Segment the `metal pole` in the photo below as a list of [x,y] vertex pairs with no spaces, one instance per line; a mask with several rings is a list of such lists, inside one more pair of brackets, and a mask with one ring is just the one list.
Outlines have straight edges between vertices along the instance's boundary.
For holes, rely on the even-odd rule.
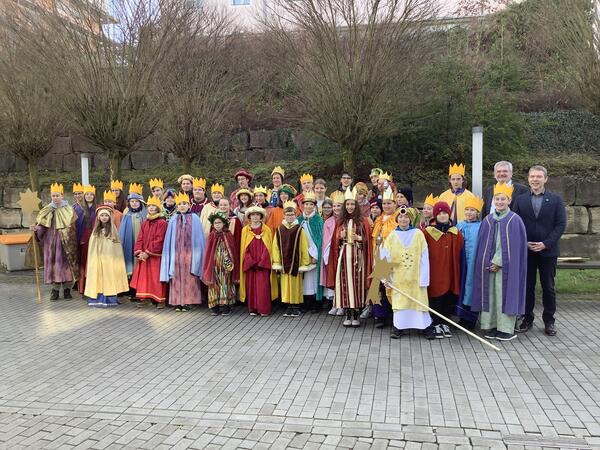
[[81,153],[80,157],[81,159],[81,174],[82,184],[84,185],[88,185],[90,184],[89,179],[89,155],[85,153]]
[[472,128],[472,191],[476,196],[482,197],[483,191],[483,127],[477,126]]

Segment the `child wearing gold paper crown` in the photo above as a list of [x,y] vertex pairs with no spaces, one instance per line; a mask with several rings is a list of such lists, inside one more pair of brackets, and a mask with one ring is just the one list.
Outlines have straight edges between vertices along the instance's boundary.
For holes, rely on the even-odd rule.
[[[119,235],[123,250],[126,266],[127,276],[130,277],[133,273],[137,260],[134,256],[134,246],[143,222],[146,220],[147,213],[142,195],[143,186],[136,183],[131,183],[129,189],[129,194],[127,198],[128,204],[120,225],[119,231]],[[130,297],[134,298],[134,294]]]
[[478,314],[471,311],[473,278],[475,269],[474,261],[477,249],[478,234],[481,223],[479,216],[484,203],[478,196],[467,200],[465,207],[465,219],[457,224],[458,230],[462,233],[464,240],[465,258],[466,266],[461,273],[461,291],[457,305],[456,313],[460,320],[459,324],[466,328],[471,329],[475,327],[478,318]]
[[460,165],[454,164],[449,166],[448,180],[449,188],[438,197],[438,201],[445,202],[450,206],[451,211],[450,218],[455,226],[460,221],[464,220],[464,212],[465,204],[467,200],[474,197],[474,194],[466,188],[467,181],[465,177],[465,166],[461,163]]
[[422,231],[429,225],[433,219],[433,207],[437,201],[437,197],[435,197],[431,194],[429,194],[424,201],[422,211],[421,211],[419,227]]
[[[149,197],[147,203],[147,219],[142,223],[140,231],[134,246],[134,254],[137,260],[137,263],[132,276],[130,284],[131,288],[136,289],[136,297],[141,300],[148,299],[155,303],[158,309],[163,309],[166,297],[166,284],[160,282],[160,263],[164,240],[167,229],[167,221],[161,215],[161,210],[162,206],[159,198],[155,197]],[[138,303],[138,307],[142,307],[146,304],[142,302]]]
[[110,190],[116,197],[114,210],[115,209],[122,213],[127,207],[127,200],[123,194],[123,190],[124,186],[123,181],[117,180],[111,180],[110,185]]
[[112,221],[118,231],[124,214],[115,208],[116,202],[116,197],[113,192],[109,190],[110,191],[104,191],[103,198],[103,204],[111,207],[113,210]]
[[122,248],[119,241],[118,233],[112,222],[112,208],[106,205],[101,205],[96,209],[94,229],[91,235],[87,260],[87,280],[84,293],[88,300],[88,306],[97,307],[116,307],[118,303],[117,298],[118,293],[129,291]]
[[82,295],[85,289],[86,269],[89,242],[95,222],[96,208],[96,200],[95,187],[90,185],[85,185],[83,188],[84,196],[83,201],[74,205],[73,209],[77,215],[76,230],[77,228],[77,238],[79,253],[79,272],[80,276],[78,282],[78,290]]
[[50,300],[58,300],[60,287],[62,286],[64,299],[71,299],[71,286],[78,278],[77,245],[75,222],[77,217],[73,209],[63,197],[64,191],[63,185],[55,183],[50,186],[51,203],[42,208],[36,218],[35,224],[30,227],[35,231],[37,239],[43,242],[44,271],[44,283],[53,285]]
[[185,193],[178,193],[175,198],[178,212],[169,222],[163,246],[161,259],[160,282],[169,283],[169,304],[175,307],[175,311],[189,311],[192,304],[202,304],[201,283],[200,279],[203,273],[203,268],[205,248],[205,241],[201,223],[197,215],[190,212],[190,197]]

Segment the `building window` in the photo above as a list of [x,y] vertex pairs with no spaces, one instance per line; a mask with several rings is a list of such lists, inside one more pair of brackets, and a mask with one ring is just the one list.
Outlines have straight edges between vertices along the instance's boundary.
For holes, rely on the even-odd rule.
[[250,0],[232,0],[232,4],[233,6],[250,5]]

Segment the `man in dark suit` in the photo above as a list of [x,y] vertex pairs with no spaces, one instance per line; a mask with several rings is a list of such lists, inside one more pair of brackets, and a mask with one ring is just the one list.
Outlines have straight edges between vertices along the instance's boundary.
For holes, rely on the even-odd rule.
[[530,187],[529,194],[522,195],[514,200],[513,211],[521,217],[526,227],[528,246],[528,252],[525,314],[517,328],[517,332],[526,332],[531,328],[534,320],[535,292],[536,279],[538,270],[542,287],[543,313],[543,319],[545,326],[545,333],[550,336],[556,335],[555,321],[554,316],[556,309],[556,300],[554,279],[556,274],[557,260],[560,253],[559,248],[559,241],[566,228],[566,211],[561,198],[545,189],[545,185],[548,179],[547,170],[542,166],[532,166],[529,171],[528,179]]
[[[512,181],[513,169],[512,163],[508,161],[499,161],[494,166],[494,175],[496,182],[505,183],[514,186],[513,194],[511,202],[509,206],[512,210],[516,198],[525,193],[529,193],[529,188],[522,184],[517,183]],[[482,211],[482,218],[485,217],[494,210],[493,197],[493,189],[495,182],[486,188],[483,194],[484,204]]]

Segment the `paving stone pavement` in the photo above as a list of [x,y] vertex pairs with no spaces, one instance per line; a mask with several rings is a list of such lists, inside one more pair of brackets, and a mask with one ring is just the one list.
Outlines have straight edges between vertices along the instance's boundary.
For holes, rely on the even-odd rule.
[[81,299],[36,304],[35,288],[29,275],[0,274],[0,448],[14,449],[25,448],[157,448],[360,448],[451,449],[484,448],[532,449],[557,448],[600,449],[600,301],[570,301],[559,304],[558,336],[546,338],[540,325],[514,341],[499,344],[504,350],[498,353],[459,333],[450,339],[429,341],[416,334],[391,341],[388,330],[375,329],[371,322],[358,329],[344,329],[339,318],[309,314],[298,319],[282,317],[280,310],[270,317],[249,317],[241,305],[228,317],[211,317],[205,307],[179,314],[172,310],[140,309],[128,302],[112,310],[89,309]]

